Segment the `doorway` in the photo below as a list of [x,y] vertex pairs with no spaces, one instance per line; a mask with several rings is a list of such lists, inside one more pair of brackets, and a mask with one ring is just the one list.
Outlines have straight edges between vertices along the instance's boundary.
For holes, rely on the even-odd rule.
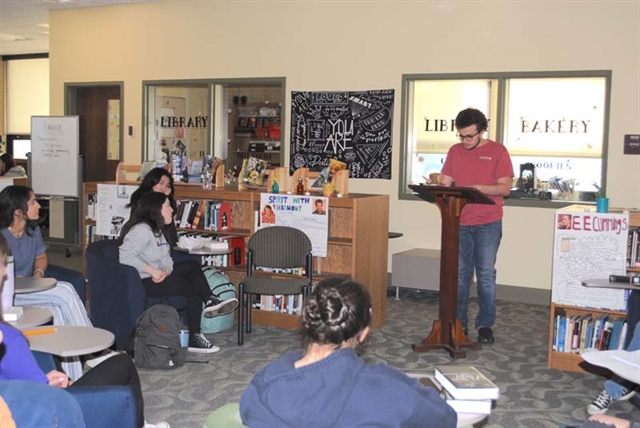
[[116,168],[122,156],[123,148],[123,104],[124,82],[96,82],[91,83],[65,83],[65,115],[79,115],[79,151],[83,158],[83,171],[82,178],[83,182],[108,181],[114,181]]

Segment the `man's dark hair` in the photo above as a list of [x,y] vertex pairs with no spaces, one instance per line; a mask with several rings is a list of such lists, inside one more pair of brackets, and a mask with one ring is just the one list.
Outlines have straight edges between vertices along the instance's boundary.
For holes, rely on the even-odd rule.
[[485,115],[479,110],[472,108],[468,108],[459,112],[455,120],[455,125],[457,129],[462,129],[471,126],[475,124],[477,128],[477,131],[486,131],[488,128],[488,121]]

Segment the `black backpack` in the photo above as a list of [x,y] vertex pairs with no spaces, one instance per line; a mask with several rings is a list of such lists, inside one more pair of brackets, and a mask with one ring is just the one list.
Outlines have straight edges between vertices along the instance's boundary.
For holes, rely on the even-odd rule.
[[136,366],[140,368],[161,369],[172,369],[182,366],[186,360],[187,348],[182,347],[180,341],[180,330],[183,326],[177,310],[171,306],[163,304],[156,304],[144,311],[137,321],[134,342],[134,358]]

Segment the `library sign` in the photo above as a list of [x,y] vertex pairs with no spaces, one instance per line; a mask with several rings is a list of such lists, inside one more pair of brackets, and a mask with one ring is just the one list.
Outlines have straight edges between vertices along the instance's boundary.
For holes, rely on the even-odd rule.
[[198,116],[188,117],[180,116],[178,117],[174,116],[160,116],[160,128],[206,128],[207,126],[208,117],[204,116]]

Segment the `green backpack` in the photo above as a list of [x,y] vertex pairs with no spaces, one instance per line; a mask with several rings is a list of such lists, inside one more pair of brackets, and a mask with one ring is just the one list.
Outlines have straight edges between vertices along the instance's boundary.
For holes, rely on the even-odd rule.
[[[235,285],[230,281],[229,277],[214,267],[204,267],[203,271],[213,294],[218,295],[220,299],[225,300],[232,298],[237,297],[237,293]],[[214,333],[226,330],[232,327],[234,322],[234,312],[225,315],[212,318],[201,317],[201,333]]]

